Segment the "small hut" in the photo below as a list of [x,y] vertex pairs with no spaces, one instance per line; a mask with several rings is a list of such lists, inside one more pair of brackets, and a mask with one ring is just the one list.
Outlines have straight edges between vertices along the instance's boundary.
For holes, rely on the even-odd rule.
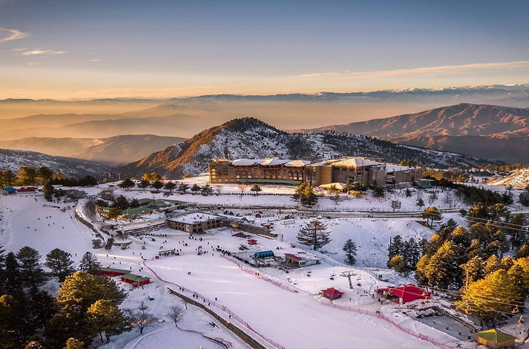
[[275,257],[275,255],[273,251],[269,250],[265,251],[263,251],[255,252],[254,257],[255,258],[271,258]]
[[0,192],[0,194],[5,195],[9,195],[16,194],[17,190],[15,188],[11,187],[6,187],[8,188],[3,188]]
[[492,329],[483,331],[476,333],[477,338],[476,341],[480,344],[487,346],[491,348],[499,348],[514,347],[515,343],[516,337],[502,332],[496,329]]
[[121,280],[130,284],[134,287],[138,287],[150,283],[150,279],[146,277],[144,277],[130,273],[125,275],[121,276]]
[[329,288],[327,289],[322,291],[324,297],[333,300],[338,299],[342,297],[344,293],[334,288]]

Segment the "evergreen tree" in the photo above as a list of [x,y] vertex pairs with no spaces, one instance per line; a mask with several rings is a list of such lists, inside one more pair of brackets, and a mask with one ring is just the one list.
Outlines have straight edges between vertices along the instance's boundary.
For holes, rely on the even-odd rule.
[[115,199],[115,201],[114,206],[119,209],[121,210],[125,210],[129,208],[129,203],[127,199],[127,198],[122,195]]
[[157,181],[161,180],[161,176],[157,173],[155,172],[151,172],[153,173],[147,173],[142,176],[142,179],[149,181]]
[[45,166],[42,166],[37,169],[35,174],[35,178],[37,183],[42,185],[48,183],[51,179],[53,175],[54,174],[52,170]]
[[19,250],[16,256],[20,264],[20,268],[22,279],[25,285],[32,288],[35,291],[37,291],[39,286],[45,281],[45,276],[44,271],[41,266],[40,261],[41,256],[39,252],[31,247],[25,246]]
[[400,235],[396,235],[394,238],[390,239],[390,244],[388,248],[388,262],[395,256],[400,255],[403,245],[402,238]]
[[427,207],[429,208],[425,209],[421,215],[421,217],[427,221],[428,226],[433,227],[433,225],[434,221],[438,221],[442,219],[442,215],[440,211],[435,207]]
[[44,198],[49,202],[51,202],[54,194],[55,193],[55,189],[54,186],[49,183],[43,187],[42,191],[44,195]]
[[126,178],[118,185],[120,188],[127,189],[133,188],[135,187],[135,183],[130,179],[132,178]]
[[176,185],[174,182],[168,181],[169,182],[165,183],[164,187],[165,189],[170,191],[171,192],[175,189]]
[[10,170],[5,170],[0,172],[0,183],[2,187],[10,187],[15,184],[14,183],[16,179],[16,177],[14,173]]
[[482,258],[478,256],[476,256],[469,260],[465,263],[460,265],[464,272],[464,285],[469,285],[475,282],[480,279],[484,277],[484,262]]
[[36,185],[36,169],[33,167],[25,166],[27,167],[21,167],[19,168],[17,173],[17,177],[20,182],[21,185],[25,186],[32,185]]
[[145,179],[142,179],[138,185],[139,188],[144,189],[150,186],[150,181]]
[[7,294],[13,294],[14,292],[22,287],[22,276],[20,271],[20,267],[14,253],[10,252],[6,257],[5,270],[3,279],[0,279],[1,282],[3,282],[3,288]]
[[345,253],[346,259],[347,264],[352,265],[354,265],[356,262],[357,248],[355,243],[350,239],[348,239],[344,245],[342,249]]
[[138,199],[134,198],[130,201],[130,208],[136,208],[140,206],[140,201],[139,203]]
[[254,192],[256,196],[262,191],[262,189],[258,184],[254,184],[251,188],[250,191]]
[[522,246],[521,246],[517,253],[517,258],[528,258],[529,256],[529,242]]
[[201,188],[198,184],[194,183],[196,184],[193,184],[193,185],[190,190],[191,190],[193,194],[195,194],[202,189]]
[[155,189],[158,190],[159,190],[165,185],[159,180],[157,180],[153,182],[151,186]]
[[401,273],[406,273],[406,263],[403,257],[397,255],[393,257],[388,261],[388,267],[394,269],[396,272]]
[[519,214],[514,216],[509,223],[508,227],[510,227],[506,229],[506,233],[512,238],[510,240],[513,247],[518,247],[522,246],[527,239],[527,233],[521,229],[528,224],[527,219],[524,214]]
[[36,292],[31,292],[30,297],[30,302],[28,302],[28,311],[29,321],[33,328],[42,328],[46,324],[48,320],[52,318],[57,311],[57,305],[55,299],[51,296],[45,291],[38,291]]
[[97,257],[90,252],[88,250],[83,256],[79,267],[81,271],[83,271],[89,274],[93,274],[93,275],[97,274],[100,267],[100,263],[98,261]]
[[485,262],[485,263],[483,267],[483,273],[485,276],[489,274],[491,274],[501,269],[502,269],[501,264],[499,258],[495,255],[491,255]]
[[330,243],[330,233],[327,229],[327,226],[317,220],[314,220],[302,227],[299,232],[297,236],[297,240],[302,244],[308,246],[312,246],[313,249],[316,250]]
[[417,201],[417,206],[421,208],[425,206],[425,204],[422,198],[419,198]]
[[384,197],[384,191],[385,193],[384,187],[378,186],[374,186],[373,189],[373,197],[378,197],[376,198],[383,197]]
[[189,185],[187,183],[181,182],[180,183],[178,186],[178,192],[182,194],[186,194],[187,190],[189,190]]
[[123,215],[123,214],[122,210],[117,207],[110,207],[107,214],[108,219],[116,219],[121,216]]
[[46,261],[45,266],[51,269],[53,274],[58,277],[59,281],[63,282],[66,277],[67,276],[73,273],[74,269],[72,266],[74,262],[71,259],[71,254],[64,251],[60,249],[56,248],[48,253],[46,257]]
[[412,196],[411,191],[407,188],[405,192],[405,196],[408,198]]
[[302,195],[304,194],[306,186],[308,185],[303,182],[299,184],[294,193],[291,197],[294,201],[299,202],[301,198]]
[[317,204],[318,198],[314,192],[312,187],[310,186],[306,186],[303,193],[300,198],[300,202],[302,206],[310,208]]
[[87,311],[88,323],[90,330],[95,334],[99,334],[100,336],[101,342],[103,342],[103,334],[105,335],[107,344],[110,342],[110,337],[114,335],[118,335],[130,329],[127,325],[127,319],[119,309],[109,300],[100,299],[91,305]]
[[201,188],[201,191],[202,195],[207,196],[213,194],[213,190],[211,186],[208,183]]
[[458,267],[465,262],[466,258],[463,251],[460,249],[450,241],[446,241],[437,251],[436,253],[429,258],[429,262],[425,269],[421,271],[428,281],[428,285],[446,289],[457,289],[461,286],[462,280],[462,270]]
[[468,211],[467,217],[472,218],[484,219],[488,219],[489,218],[489,214],[487,208],[483,203],[480,202],[476,204]]
[[65,347],[62,349],[83,349],[84,347],[84,342],[79,341],[73,338],[69,338],[66,342]]
[[498,270],[473,283],[468,288],[464,288],[461,296],[461,300],[456,302],[457,308],[467,314],[473,314],[479,316],[484,319],[497,320],[501,318],[503,312],[507,313],[511,313],[515,307],[513,304],[520,301],[522,295],[519,294],[515,279],[504,270]]
[[46,346],[51,349],[58,348],[56,349],[62,348],[69,338],[75,338],[89,345],[92,340],[93,334],[89,331],[89,327],[87,323],[87,319],[86,312],[82,310],[80,306],[75,304],[67,304],[62,306],[61,311],[55,314],[46,324],[45,329]]
[[93,304],[97,301],[102,299],[107,300],[117,306],[124,300],[125,294],[119,288],[112,279],[104,276],[93,275],[80,271],[67,277],[57,292],[58,297],[57,300],[60,305],[79,305],[84,312]]
[[416,269],[416,265],[421,257],[421,249],[419,245],[414,238],[410,238],[409,240],[404,242],[402,250],[402,256],[405,262],[405,267],[404,274],[407,275],[412,271]]

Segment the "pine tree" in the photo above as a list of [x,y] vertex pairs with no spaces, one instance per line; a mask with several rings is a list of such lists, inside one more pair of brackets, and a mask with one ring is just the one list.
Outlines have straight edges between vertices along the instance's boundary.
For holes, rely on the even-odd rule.
[[299,232],[297,236],[297,240],[303,245],[312,246],[313,249],[316,250],[326,245],[331,242],[330,237],[330,233],[327,229],[327,226],[317,220],[314,220],[302,227]]
[[103,342],[103,333],[105,336],[108,344],[112,335],[118,335],[128,330],[127,320],[121,311],[109,300],[100,299],[91,305],[87,311],[88,323],[89,327],[94,334],[99,334],[100,336],[101,342]]
[[442,218],[441,212],[435,207],[430,207],[426,209],[425,209],[421,215],[421,217],[427,221],[428,226],[432,227],[435,220],[436,221],[441,220]]
[[193,185],[190,190],[191,190],[193,194],[194,194],[201,190],[201,187],[197,184],[196,183],[194,184]]
[[130,201],[130,208],[136,208],[140,206],[140,203],[138,199],[134,198]]
[[74,262],[71,259],[71,254],[64,251],[60,249],[56,248],[48,253],[46,257],[46,261],[45,266],[51,269],[55,276],[57,276],[60,282],[63,282],[67,275],[73,274],[74,269],[72,266]]
[[347,264],[352,265],[354,265],[356,262],[357,248],[355,243],[350,239],[348,239],[344,245],[342,249],[345,253],[346,259]]
[[484,319],[498,320],[502,315],[502,313],[511,313],[515,307],[512,303],[519,302],[521,296],[518,292],[517,286],[513,277],[508,274],[505,270],[498,270],[473,283],[468,288],[464,288],[461,296],[461,300],[456,302],[457,308],[467,314],[473,314],[479,316]]
[[4,276],[3,279],[0,279],[0,282],[3,282],[3,288],[7,294],[13,294],[14,292],[22,287],[22,276],[20,271],[20,267],[14,253],[10,252],[6,257]]
[[517,253],[517,258],[528,258],[529,256],[529,242],[522,246],[521,246]]
[[485,264],[482,258],[478,256],[476,256],[469,260],[465,263],[459,266],[464,270],[464,284],[468,286],[473,283],[480,279],[484,277],[484,266]]
[[405,196],[408,198],[412,196],[411,191],[407,188],[405,192]]
[[299,202],[300,202],[301,196],[304,194],[307,184],[306,184],[302,182],[302,183],[299,184],[294,193],[291,197],[294,201]]
[[310,186],[306,186],[300,198],[300,202],[302,206],[310,208],[317,204],[318,198],[314,192],[312,187]]
[[138,185],[139,188],[144,189],[150,186],[150,181],[145,179],[142,179]]
[[401,273],[406,273],[406,263],[403,257],[397,255],[393,257],[388,261],[388,267],[394,269],[396,272]]
[[154,189],[159,190],[165,185],[159,180],[155,180],[151,185]]
[[400,255],[403,247],[402,237],[399,235],[397,235],[391,239],[390,240],[390,244],[388,248],[388,262],[395,256]]
[[58,309],[57,304],[54,297],[50,296],[46,291],[38,291],[36,292],[31,292],[30,297],[30,302],[28,302],[28,315],[30,318],[29,322],[31,323],[33,328],[42,328],[46,324],[48,320],[52,318]]
[[122,195],[115,199],[115,201],[114,206],[119,209],[121,210],[125,210],[129,208],[129,203],[127,199],[127,198]]
[[62,349],[83,349],[84,347],[84,342],[79,341],[73,338],[69,338],[66,342],[65,347]]
[[80,270],[93,275],[97,274],[100,267],[100,263],[98,261],[97,257],[90,252],[88,250],[83,256],[80,265]]
[[130,179],[132,178],[125,178],[119,185],[119,187],[125,189],[129,189],[135,187],[135,183]]
[[212,194],[213,194],[213,189],[208,183],[201,188],[201,192],[203,196],[208,196]]
[[422,198],[419,198],[417,202],[417,206],[421,208],[425,206],[425,204]]
[[175,189],[176,185],[174,182],[168,181],[169,182],[165,183],[164,187],[165,189],[170,191],[171,192]]
[[91,343],[93,335],[89,330],[86,313],[79,305],[73,304],[66,304],[62,306],[61,311],[55,314],[47,323],[45,329],[46,346],[49,348],[62,348],[65,342],[70,338],[74,338],[87,344],[87,345]]
[[107,214],[108,219],[116,219],[121,216],[123,215],[123,211],[117,207],[110,207]]
[[250,191],[254,192],[256,196],[262,191],[262,189],[258,184],[254,184],[251,188]]
[[119,288],[113,280],[105,276],[93,275],[80,271],[67,277],[57,292],[58,297],[57,300],[60,305],[68,304],[79,305],[85,312],[94,303],[98,300],[103,299],[110,301],[117,306],[124,300],[125,294]]
[[42,191],[44,195],[44,198],[49,202],[51,202],[54,194],[55,192],[54,186],[48,183],[43,187]]
[[178,192],[182,194],[186,194],[187,190],[189,189],[189,185],[187,183],[181,182],[178,186]]
[[500,261],[496,255],[491,255],[485,262],[483,269],[483,273],[485,276],[489,274],[491,274],[501,269],[502,269],[501,266]]
[[31,247],[25,246],[19,250],[16,256],[20,264],[20,268],[22,279],[25,285],[29,286],[35,291],[37,291],[39,286],[45,281],[45,276],[44,271],[41,266],[40,261],[41,256],[39,252]]

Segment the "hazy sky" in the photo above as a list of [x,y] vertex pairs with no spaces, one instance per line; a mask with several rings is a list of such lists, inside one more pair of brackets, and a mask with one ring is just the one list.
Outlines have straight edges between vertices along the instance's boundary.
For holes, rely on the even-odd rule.
[[491,84],[529,83],[529,0],[433,1],[351,1],[229,1],[83,0],[0,0],[0,98],[76,98],[132,96],[171,97],[219,93],[267,94],[274,93],[332,91],[339,92],[418,87],[440,87]]

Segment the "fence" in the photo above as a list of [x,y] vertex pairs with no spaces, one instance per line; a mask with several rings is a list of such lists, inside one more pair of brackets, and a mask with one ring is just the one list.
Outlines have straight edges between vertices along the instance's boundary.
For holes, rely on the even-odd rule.
[[[437,346],[442,349],[454,349],[456,348],[440,342],[428,336],[416,332],[402,326],[379,312],[375,312],[359,308],[337,305],[331,302],[323,301],[319,304],[333,308],[357,313],[375,317],[385,321],[402,331],[419,339],[427,341]],[[159,280],[173,285],[177,287],[181,290],[192,294],[194,298],[200,299],[209,306],[213,306],[228,314],[230,319],[234,319],[239,323],[273,346],[278,349],[285,349],[282,345],[261,334],[255,330],[246,322],[241,318],[226,307],[205,297],[198,293],[169,281],[163,279],[143,261],[143,265],[149,269]],[[283,285],[280,283],[265,277],[259,276],[262,279],[271,283],[276,286],[291,292],[299,293],[299,291],[294,289],[290,286]],[[240,269],[251,274],[255,274],[254,271],[241,265],[241,264],[222,255],[221,257],[239,266]],[[206,310],[211,310],[208,308],[202,307]],[[176,294],[178,292],[171,291]]]
[[419,339],[427,341],[443,349],[454,349],[454,347],[448,345],[440,342],[428,336],[421,334],[409,329],[402,326],[379,312],[375,312],[363,309],[345,306],[340,306],[335,304],[331,302],[325,302],[323,301],[319,303],[332,308],[349,311],[370,316],[376,317],[385,321],[396,327],[396,328]]
[[261,275],[253,270],[244,266],[240,263],[225,256],[221,255],[221,259],[222,258],[232,263],[237,265],[240,269],[244,271],[272,284],[275,286],[293,293],[299,293],[299,290],[289,285],[285,285],[281,283],[271,279],[266,276]]
[[176,327],[180,330],[186,332],[198,334],[205,338],[209,340],[217,343],[221,345],[226,348],[230,348],[233,346],[230,342],[225,340],[221,338],[214,338],[207,336],[201,332],[192,330],[189,330],[183,329],[176,324]]
[[[204,304],[208,303],[207,304],[221,310],[229,316],[229,319],[232,319],[236,321],[244,327],[252,332],[260,338],[277,349],[286,349],[283,346],[253,329],[249,324],[228,308],[214,301],[207,298],[196,292],[191,290],[172,282],[167,281],[162,278],[153,270],[146,264],[146,260],[142,263],[146,267],[154,274],[156,278],[163,282],[174,285],[174,286],[178,287],[180,291],[186,292],[192,294],[193,298],[196,298],[202,300]],[[173,290],[170,290],[172,293],[177,295],[182,298],[186,298],[191,303],[198,303],[196,305],[200,306],[201,304],[190,299],[183,295]],[[202,305],[203,309],[216,315],[211,309],[206,307]],[[264,346],[260,345],[261,348],[265,348]],[[219,320],[223,318],[218,317]],[[238,330],[242,331],[241,329]]]

